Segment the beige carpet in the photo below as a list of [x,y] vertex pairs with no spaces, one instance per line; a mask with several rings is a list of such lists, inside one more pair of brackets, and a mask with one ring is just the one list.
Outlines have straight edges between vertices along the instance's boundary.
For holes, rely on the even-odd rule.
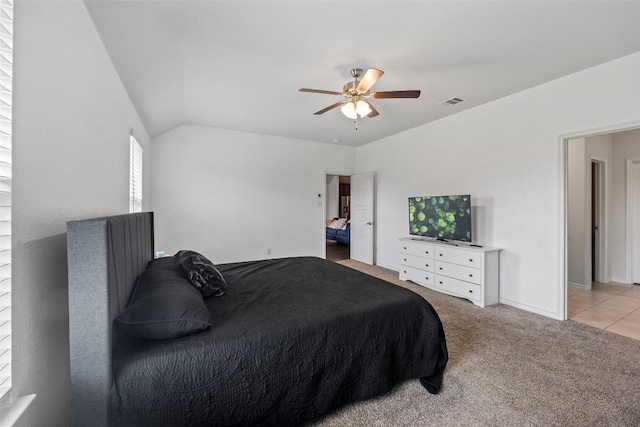
[[441,392],[432,396],[415,380],[404,382],[384,396],[344,407],[314,424],[321,426],[640,426],[640,342],[571,321],[561,322],[504,305],[498,305],[482,309],[464,300],[441,294],[411,283],[399,281],[394,271],[347,260],[340,263],[410,289],[426,298],[435,308],[443,321],[450,355]]

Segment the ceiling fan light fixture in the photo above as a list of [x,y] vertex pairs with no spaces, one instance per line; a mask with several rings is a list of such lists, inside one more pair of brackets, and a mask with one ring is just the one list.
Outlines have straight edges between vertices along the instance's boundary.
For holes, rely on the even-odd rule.
[[356,101],[352,100],[342,106],[341,109],[342,113],[347,117],[351,119],[356,120],[357,116],[364,117],[371,113],[372,110],[370,106],[367,102],[360,100]]
[[356,103],[355,107],[357,114],[361,116],[359,117],[364,117],[371,113],[372,110],[367,102],[360,100]]
[[354,120],[357,119],[357,110],[356,105],[352,102],[350,101],[343,105],[341,108],[342,113],[347,117]]

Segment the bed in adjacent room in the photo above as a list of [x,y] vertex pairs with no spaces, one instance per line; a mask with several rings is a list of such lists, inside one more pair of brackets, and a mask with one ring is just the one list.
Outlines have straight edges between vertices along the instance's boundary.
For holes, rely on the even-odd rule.
[[[329,261],[311,257],[285,258],[215,265],[220,286],[209,289],[194,287],[181,256],[153,260],[153,213],[141,213],[68,223],[68,236],[72,407],[73,425],[279,425],[299,425],[319,418],[342,405],[386,393],[400,381],[416,378],[431,394],[439,391],[448,356],[442,325],[433,307],[420,296],[408,290]],[[155,324],[151,315],[164,319]]]

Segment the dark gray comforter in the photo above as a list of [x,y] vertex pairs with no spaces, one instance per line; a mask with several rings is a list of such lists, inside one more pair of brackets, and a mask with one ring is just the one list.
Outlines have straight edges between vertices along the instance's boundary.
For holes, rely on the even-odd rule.
[[417,377],[430,393],[438,393],[448,356],[442,324],[431,305],[415,293],[340,265],[316,258],[288,258],[284,259],[217,265],[227,282],[226,295],[205,299],[212,316],[212,329],[178,339],[153,341],[116,336],[113,364],[114,380],[110,395],[110,425],[180,426],[185,425],[263,425],[292,426],[316,419],[341,405],[385,393],[400,381]]

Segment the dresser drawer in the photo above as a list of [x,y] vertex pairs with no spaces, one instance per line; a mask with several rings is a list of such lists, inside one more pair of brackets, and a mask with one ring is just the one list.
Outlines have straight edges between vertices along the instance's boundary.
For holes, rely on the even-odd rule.
[[401,255],[400,264],[404,266],[408,266],[416,268],[422,270],[430,272],[434,272],[434,260],[431,258],[426,258],[408,254],[402,253]]
[[409,280],[416,283],[429,287],[434,287],[434,273],[403,265],[400,265],[400,280]]
[[438,274],[445,275],[457,279],[478,284],[482,284],[482,279],[481,275],[482,273],[481,269],[474,268],[456,264],[435,260],[435,272]]
[[441,289],[446,292],[451,293],[470,300],[477,301],[481,301],[481,286],[449,277],[435,275],[435,285],[437,289]]
[[478,268],[482,268],[482,253],[458,248],[459,247],[454,247],[438,246],[435,250],[435,259],[447,262],[471,267]]
[[406,241],[402,240],[400,248],[402,253],[413,255],[425,258],[434,258],[434,245],[429,243],[417,242]]

